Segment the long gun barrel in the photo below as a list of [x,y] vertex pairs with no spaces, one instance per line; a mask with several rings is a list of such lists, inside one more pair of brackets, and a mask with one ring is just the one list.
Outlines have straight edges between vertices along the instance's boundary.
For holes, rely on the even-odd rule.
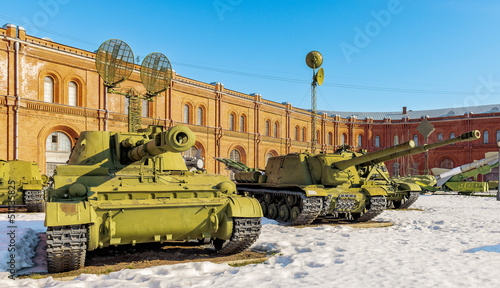
[[472,141],[480,138],[481,134],[477,129],[463,134],[458,137],[430,144],[426,144],[416,147],[412,140],[395,146],[347,160],[337,162],[332,164],[334,166],[339,169],[345,169],[351,166],[359,165],[364,166],[373,165],[390,160],[409,155],[419,154],[429,150],[441,147],[460,142],[468,141]]
[[378,151],[363,155],[350,159],[336,162],[331,165],[336,167],[335,168],[343,170],[351,166],[361,165],[367,163],[371,163],[377,159],[385,157],[389,155],[393,155],[412,148],[416,146],[413,140],[410,141]]
[[481,137],[481,133],[477,130],[472,130],[474,131],[467,132],[463,134],[458,137],[430,144],[426,144],[404,151],[387,156],[376,160],[376,163],[379,163],[409,155],[419,154],[427,151],[433,149],[449,145],[456,143],[476,140]]
[[[195,141],[195,137],[192,131],[187,127],[182,125],[178,125],[166,131],[162,132],[155,135],[154,139],[140,146],[134,148],[128,152],[127,156],[130,161],[138,161],[146,157],[155,156],[167,152],[182,152],[186,151],[194,145]],[[122,143],[122,145],[126,147],[128,143]]]

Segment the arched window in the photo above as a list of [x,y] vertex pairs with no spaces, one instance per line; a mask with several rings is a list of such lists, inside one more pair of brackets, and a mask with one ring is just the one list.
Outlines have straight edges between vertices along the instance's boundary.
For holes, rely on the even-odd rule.
[[53,103],[54,101],[54,81],[51,77],[47,76],[44,80],[44,101],[46,102]]
[[343,134],[341,136],[341,145],[345,145],[346,143],[346,136],[347,135]]
[[375,147],[380,147],[380,136],[375,136]]
[[183,121],[184,123],[188,123],[189,125],[190,115],[190,109],[189,105],[185,104],[184,106]]
[[274,137],[277,137],[275,138],[279,137],[279,126],[278,122],[275,122],[274,125],[274,132],[273,130],[274,134]]
[[229,130],[234,131],[234,128],[235,124],[234,126],[235,119],[234,114],[230,114],[229,117]]
[[46,170],[47,174],[52,175],[54,170],[58,165],[65,164],[69,158],[71,149],[71,142],[69,137],[65,134],[61,132],[54,132],[50,134],[46,140],[46,149],[45,153],[46,161]]
[[413,140],[415,144],[415,146],[418,146],[418,135],[415,134],[413,137]]
[[198,151],[198,149],[194,146],[192,146],[192,147],[184,152],[183,151],[184,155],[184,156],[189,157],[195,157]]
[[438,135],[438,141],[442,141],[444,138],[443,139],[443,135],[444,134],[440,133]]
[[307,140],[307,136],[306,138],[307,134],[307,131],[305,127],[302,129],[302,141],[306,142]]
[[393,164],[393,176],[399,176],[399,174],[400,164],[396,162],[396,163]]
[[142,102],[142,117],[147,117],[145,118],[149,117],[149,101],[145,99],[143,99]]
[[[231,151],[230,152],[229,158],[234,161],[241,162],[241,155],[239,151],[235,149]],[[234,180],[234,174],[233,170],[229,170],[229,175],[230,179]]]
[[[455,133],[453,131],[450,135],[450,139],[456,138],[455,137]],[[457,144],[455,143],[451,144],[453,145]]]
[[394,138],[394,145],[398,145],[399,143],[399,139],[398,135],[395,135]]
[[300,129],[297,125],[295,128],[295,140],[298,141],[300,140]]
[[453,163],[453,161],[447,158],[443,160],[442,160],[440,164],[440,168],[445,168],[450,169],[454,168]]
[[198,107],[197,110],[197,125],[202,126],[203,126],[204,120],[203,122],[204,115],[203,111],[204,112],[202,107]]
[[321,144],[322,143],[321,140],[320,136],[320,132],[318,129],[316,132],[316,142]]
[[77,85],[74,81],[70,81],[68,85],[68,105],[73,106],[77,106]]
[[327,142],[328,140],[328,145],[331,145],[332,147],[333,143],[333,135],[330,131],[328,134]]
[[245,132],[246,129],[245,128],[246,125],[245,124],[246,120],[245,122],[245,116],[241,115],[240,118],[240,132]]
[[362,146],[362,135],[360,135],[362,134],[358,135],[358,139],[357,146],[360,147]]
[[487,130],[486,129],[483,133],[484,140],[483,141],[484,144],[488,144],[489,142],[489,135]]
[[239,151],[235,149],[231,151],[229,156],[231,160],[241,162],[241,156]]
[[265,124],[265,135],[267,136],[271,136],[270,126],[270,122],[268,119]]
[[265,164],[267,165],[269,158],[273,157],[275,156],[271,153],[269,153],[266,155]]

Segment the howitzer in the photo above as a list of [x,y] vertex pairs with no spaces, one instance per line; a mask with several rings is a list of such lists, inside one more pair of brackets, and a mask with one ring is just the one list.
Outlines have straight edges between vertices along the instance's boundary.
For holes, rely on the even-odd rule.
[[[59,165],[53,178],[53,187],[49,189],[45,224],[47,228],[47,259],[49,271],[59,272],[83,267],[86,252],[112,245],[134,245],[140,243],[193,240],[197,239],[204,243],[212,242],[215,249],[225,254],[237,253],[249,247],[256,239],[260,230],[260,219],[262,212],[258,201],[249,197],[237,195],[235,184],[226,176],[209,174],[203,171],[189,171],[180,152],[188,150],[195,142],[194,135],[187,126],[175,126],[166,131],[160,126],[152,126],[135,132],[83,131],[74,147],[67,165]],[[251,229],[241,241],[232,236],[244,226],[250,225]],[[62,243],[68,243],[78,238],[78,243],[67,249]]]
[[481,134],[477,129],[463,134],[458,137],[430,144],[426,144],[416,147],[413,140],[391,147],[378,151],[359,156],[351,159],[338,162],[332,164],[335,168],[343,170],[349,167],[358,165],[363,166],[372,166],[386,161],[395,159],[400,157],[422,153],[427,151],[433,149],[464,141],[472,141],[480,138]]

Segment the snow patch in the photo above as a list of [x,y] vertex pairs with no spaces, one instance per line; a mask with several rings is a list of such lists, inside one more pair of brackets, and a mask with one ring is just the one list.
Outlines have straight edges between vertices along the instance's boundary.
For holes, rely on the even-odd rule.
[[[11,268],[9,262],[13,254],[15,261],[15,270],[18,271],[23,268],[33,267],[34,263],[32,259],[35,255],[35,250],[39,240],[37,234],[38,233],[47,231],[43,225],[44,213],[31,213],[29,214],[11,214],[16,218],[10,218],[14,220],[14,223],[9,223],[8,214],[0,214],[0,272],[8,271]],[[10,246],[12,242],[15,246]],[[15,227],[10,229],[9,226]]]
[[[500,253],[486,253],[500,251],[499,237],[500,227],[500,202],[493,198],[449,196],[436,195],[419,198],[413,207],[424,210],[384,211],[375,221],[393,222],[394,226],[378,228],[358,228],[324,225],[313,227],[300,228],[277,225],[275,221],[263,219],[262,233],[252,248],[271,252],[274,256],[262,264],[255,264],[239,267],[207,262],[159,266],[143,269],[127,269],[105,275],[81,275],[73,281],[59,282],[51,278],[36,280],[28,279],[8,280],[5,273],[0,274],[1,283],[9,287],[242,287],[451,287],[500,287],[498,272],[500,265]],[[41,229],[36,219],[23,219],[20,224],[31,225],[33,230]]]
[[[4,272],[10,269],[15,267],[15,271],[18,271],[23,268],[35,266],[32,259],[35,255],[35,250],[38,243],[38,238],[37,234],[33,229],[29,228],[12,229],[8,228],[2,228],[0,231],[0,251],[5,252],[0,254],[0,272]],[[15,266],[12,267],[10,263]]]

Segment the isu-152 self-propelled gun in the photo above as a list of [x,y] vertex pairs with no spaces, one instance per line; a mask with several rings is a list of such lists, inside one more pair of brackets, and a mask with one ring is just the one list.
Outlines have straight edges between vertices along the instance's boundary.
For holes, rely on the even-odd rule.
[[[130,123],[140,120],[140,105],[129,109],[129,132],[83,131],[74,146],[67,165],[58,166],[53,177],[53,187],[48,190],[45,224],[47,228],[47,260],[49,273],[78,269],[84,266],[87,251],[110,246],[156,242],[197,240],[201,243],[209,243],[221,254],[233,254],[246,250],[260,235],[262,211],[259,202],[255,199],[237,194],[236,186],[228,177],[199,171],[189,171],[181,154],[195,144],[195,136],[188,127],[180,125],[167,129],[162,126],[149,125],[147,129],[140,129],[140,122]],[[126,61],[114,58],[129,54],[124,43],[118,40],[111,40],[106,43],[104,51],[98,50],[97,59],[106,64],[104,76],[109,76],[111,71],[118,73],[121,66],[134,61],[133,55]],[[149,54],[141,66],[141,78],[144,84],[162,81],[145,81],[142,77],[145,68],[146,80],[171,70],[167,59],[157,55],[152,59]],[[125,94],[133,102],[137,102],[137,96],[130,91]],[[157,64],[168,63],[168,67],[152,68]],[[110,88],[107,93],[118,93]],[[112,60],[100,59],[110,56]],[[123,81],[123,77],[118,77],[118,81]]]
[[410,183],[396,183],[390,180],[384,166],[383,162],[405,156],[424,152],[428,150],[463,141],[469,141],[478,139],[480,135],[479,131],[471,131],[456,138],[417,147],[412,140],[401,144],[371,153],[362,153],[354,152],[345,147],[340,148],[334,153],[328,153],[312,154],[307,152],[290,154],[269,158],[265,171],[239,172],[235,173],[238,191],[257,198],[261,204],[264,215],[285,224],[294,225],[308,224],[320,217],[347,219],[361,222],[370,220],[384,211],[389,201],[401,208],[411,205],[418,196],[420,189],[418,185]]

